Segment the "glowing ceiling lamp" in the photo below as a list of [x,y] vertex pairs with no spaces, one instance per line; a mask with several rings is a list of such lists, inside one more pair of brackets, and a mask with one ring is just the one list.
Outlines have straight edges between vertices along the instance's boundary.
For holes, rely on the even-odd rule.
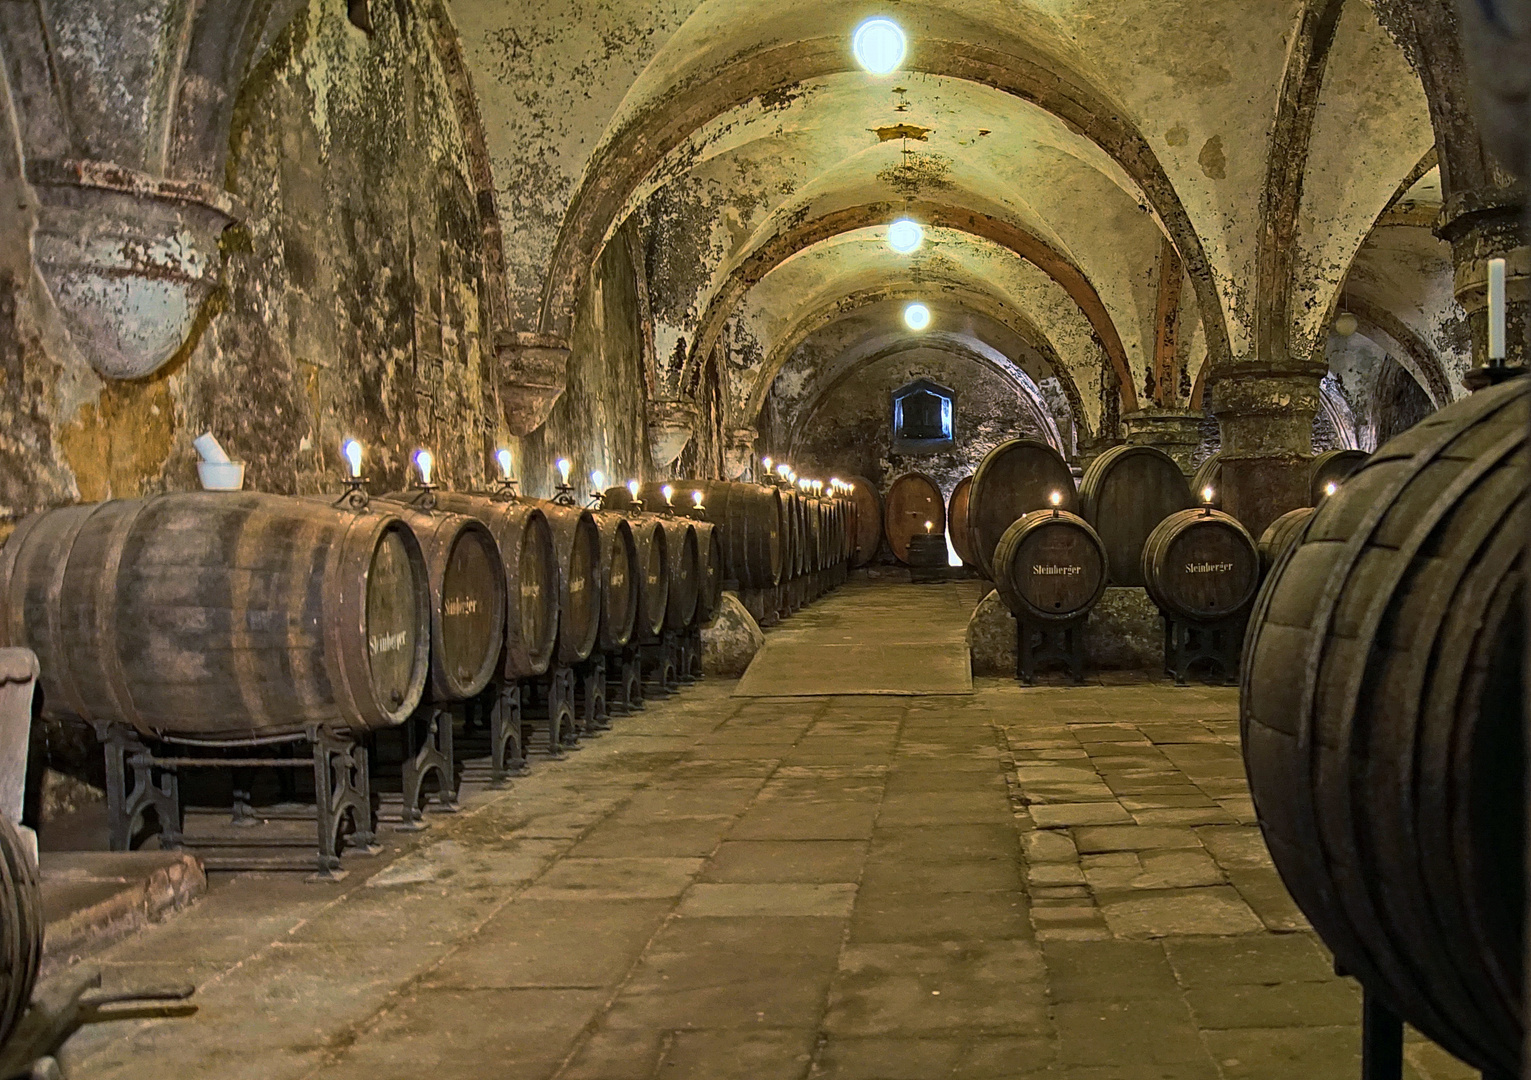
[[904,321],[910,330],[921,331],[929,327],[931,320],[931,312],[925,304],[916,302],[908,305],[904,310]]
[[874,17],[862,22],[854,32],[852,42],[853,53],[858,63],[866,70],[875,75],[888,75],[898,69],[905,59],[907,43],[904,33],[897,23],[885,17]]
[[900,218],[890,224],[887,236],[890,247],[895,251],[902,254],[912,253],[920,247],[923,241],[923,229],[919,223],[908,218]]

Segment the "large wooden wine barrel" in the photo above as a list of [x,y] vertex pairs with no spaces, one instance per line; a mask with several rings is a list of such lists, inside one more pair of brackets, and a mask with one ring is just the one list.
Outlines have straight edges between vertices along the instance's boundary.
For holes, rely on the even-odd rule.
[[437,508],[473,517],[487,524],[497,543],[506,577],[506,607],[503,675],[509,680],[519,680],[544,674],[551,661],[559,627],[559,569],[552,530],[542,510],[528,502],[483,494],[436,492]]
[[1335,449],[1316,455],[1309,464],[1309,482],[1310,504],[1316,506],[1328,493],[1328,487],[1332,484],[1338,489],[1348,477],[1361,467],[1371,457],[1366,451],[1355,449]]
[[43,952],[45,920],[39,883],[30,852],[23,842],[20,833],[7,817],[0,815],[0,1047],[4,1044],[26,1010],[38,975]]
[[640,640],[653,640],[664,630],[669,590],[669,562],[667,537],[660,517],[648,514],[631,514],[629,520],[637,554],[639,593],[639,613],[635,631]]
[[1086,616],[1105,592],[1109,573],[1108,555],[1100,536],[1084,519],[1067,511],[1034,511],[1013,522],[997,546],[991,561],[997,590],[1011,613],[1035,622],[1069,622]]
[[593,515],[601,537],[600,592],[600,627],[596,646],[600,652],[616,652],[626,647],[632,639],[640,607],[639,559],[632,530],[624,515],[612,512],[600,512]]
[[895,480],[884,502],[884,528],[889,548],[899,561],[907,564],[909,541],[912,536],[926,534],[925,522],[930,522],[932,527],[930,531],[944,533],[946,524],[944,499],[936,482],[926,475],[916,472],[907,474]]
[[1485,1075],[1520,1076],[1523,1040],[1522,941],[1525,821],[1523,549],[1530,516],[1526,498],[1528,380],[1521,377],[1446,407],[1385,445],[1319,508],[1260,593],[1245,643],[1241,700],[1241,731],[1245,762],[1262,830],[1282,879],[1337,960],[1395,1013]]
[[1211,506],[1219,509],[1222,505],[1222,452],[1218,451],[1208,456],[1197,469],[1193,477],[1191,485],[1193,496],[1198,503],[1205,503],[1204,494],[1209,488],[1212,493]]
[[1157,448],[1138,445],[1122,445],[1110,448],[1094,460],[1085,471],[1079,491],[1083,514],[1105,543],[1110,569],[1110,583],[1117,586],[1140,587],[1144,584],[1141,552],[1149,535],[1166,517],[1195,505],[1188,482],[1175,461]]
[[1311,506],[1289,511],[1270,525],[1260,539],[1258,545],[1263,573],[1268,574],[1281,557],[1294,544],[1315,511]]
[[826,541],[824,533],[825,526],[822,500],[808,495],[802,500],[805,529],[805,540],[807,548],[807,570],[811,572],[823,569],[825,565]]
[[669,589],[665,625],[668,630],[679,631],[690,629],[696,620],[700,587],[700,555],[697,531],[690,520],[671,516],[661,516],[661,524],[666,533],[669,559]]
[[1149,537],[1143,548],[1141,565],[1145,589],[1161,610],[1182,619],[1200,622],[1217,622],[1236,616],[1251,603],[1260,584],[1260,561],[1257,545],[1246,529],[1232,516],[1206,507],[1181,511],[1166,518]]
[[[724,578],[750,588],[768,588],[780,583],[784,569],[784,533],[787,521],[781,492],[776,488],[753,484],[716,481],[676,480],[667,483],[674,489],[673,508],[678,513],[687,513],[693,508],[692,491],[699,491],[703,498],[703,512],[705,519],[724,528]],[[666,482],[644,484],[639,494],[647,510],[661,512],[667,508],[662,492]]]
[[1061,496],[1060,509],[1078,513],[1078,503],[1074,477],[1065,460],[1054,448],[1043,442],[1021,439],[1002,444],[987,455],[975,474],[968,501],[968,536],[980,569],[993,579],[992,559],[997,545],[1012,523],[1033,511],[1051,508],[1050,498],[1055,491]]
[[39,655],[45,712],[51,717],[127,723],[148,734],[230,741],[299,734],[312,725],[368,730],[402,723],[424,692],[430,665],[430,590],[417,538],[397,515],[382,508],[357,512],[299,498],[240,492],[179,494],[61,508],[24,519],[0,554],[0,645],[27,646]]
[[698,543],[698,593],[696,622],[704,624],[709,623],[717,616],[722,604],[723,582],[723,556],[722,528],[707,521],[693,521]]
[[850,563],[854,567],[861,567],[868,564],[876,557],[883,538],[883,509],[881,496],[876,485],[864,477],[853,475],[846,480],[853,487],[848,497],[853,505]]
[[421,545],[431,590],[431,641],[430,694],[434,700],[444,702],[464,701],[480,693],[499,670],[505,638],[506,576],[501,554],[490,528],[479,519],[443,510],[421,510],[405,493],[378,500],[405,519]]
[[600,628],[601,604],[601,541],[599,531],[591,511],[541,500],[535,502],[546,516],[553,533],[559,573],[559,626],[554,656],[559,664],[568,665],[583,662],[595,651]]
[[965,565],[976,567],[978,563],[972,543],[968,519],[969,515],[969,503],[973,477],[969,475],[958,482],[948,500],[947,513],[948,530],[952,546]]

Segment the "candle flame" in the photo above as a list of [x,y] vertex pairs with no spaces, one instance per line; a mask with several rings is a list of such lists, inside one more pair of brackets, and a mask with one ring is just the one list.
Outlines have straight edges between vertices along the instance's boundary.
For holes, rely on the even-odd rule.
[[928,535],[933,531],[933,521],[927,521],[923,524]]
[[1202,498],[1203,502],[1209,504],[1213,502],[1215,497],[1215,489],[1210,485],[1203,488],[1202,493]]
[[434,458],[431,452],[425,449],[419,449],[414,456],[414,462],[420,474],[422,484],[430,485],[434,462]]
[[359,442],[353,439],[345,442],[343,446],[343,453],[349,464],[352,477],[360,479],[362,472],[363,448]]
[[1325,484],[1325,490],[1326,494],[1332,496],[1338,491],[1339,486],[1336,482],[1331,480]]
[[556,466],[562,477],[563,484],[567,485],[571,474],[572,464],[568,458],[561,458],[556,461]]
[[639,482],[635,479],[628,481],[626,486],[633,500],[637,502],[640,487]]
[[602,470],[592,470],[591,477],[594,489],[598,493],[604,491],[605,487],[605,478]]
[[776,466],[776,470],[779,476],[786,479],[791,471],[790,466],[785,463],[781,463]]
[[509,449],[504,448],[500,448],[496,454],[497,463],[501,473],[502,480],[509,481],[512,475],[512,468],[513,462],[512,455]]
[[700,490],[692,491],[692,497],[694,505],[697,509],[703,509],[703,495]]
[[1055,490],[1050,493],[1049,500],[1052,506],[1056,508],[1060,506],[1062,501],[1062,495],[1061,491]]
[[673,486],[667,484],[660,490],[667,504],[673,505],[673,498],[674,490]]
[[773,469],[773,460],[769,457],[764,457],[762,460],[762,466],[769,474]]

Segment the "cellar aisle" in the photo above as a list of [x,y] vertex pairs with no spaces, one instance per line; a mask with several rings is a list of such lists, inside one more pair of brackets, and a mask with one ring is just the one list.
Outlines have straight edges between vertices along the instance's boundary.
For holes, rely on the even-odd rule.
[[[1254,826],[1237,747],[1234,691],[1152,685],[1022,689],[1002,680],[980,680],[970,696],[750,700],[732,697],[733,684],[711,680],[647,710],[559,761],[540,760],[506,791],[472,793],[464,812],[408,839],[391,859],[359,863],[341,886],[305,884],[296,877],[225,877],[192,910],[103,954],[110,986],[195,979],[199,1012],[185,1019],[116,1022],[86,1029],[70,1044],[66,1063],[78,1079],[416,1080],[422,1076],[493,1080],[918,1080],[1023,1077],[1093,1080],[1353,1080],[1358,1074],[1358,993],[1338,977],[1281,887]],[[1462,1080],[1473,1075],[1417,1040],[1408,1046],[1413,1080]]]

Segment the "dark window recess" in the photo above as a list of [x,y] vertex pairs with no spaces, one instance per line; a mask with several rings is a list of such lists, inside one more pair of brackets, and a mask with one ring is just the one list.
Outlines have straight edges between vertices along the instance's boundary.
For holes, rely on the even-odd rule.
[[895,448],[907,451],[935,450],[949,447],[954,441],[954,391],[928,380],[920,379],[902,388],[893,395],[893,433]]

